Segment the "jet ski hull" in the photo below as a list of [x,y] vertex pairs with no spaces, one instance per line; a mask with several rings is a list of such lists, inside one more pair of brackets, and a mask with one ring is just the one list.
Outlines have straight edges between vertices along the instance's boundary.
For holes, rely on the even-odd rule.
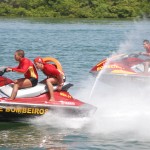
[[[44,115],[48,113],[57,114],[64,117],[89,117],[95,112],[96,108],[89,104],[85,104],[85,103],[80,106],[67,106],[52,104],[31,104],[20,103],[16,103],[0,102],[0,121],[14,121],[12,122],[19,121],[24,121],[28,119],[35,118]],[[61,103],[63,103],[62,101]]]
[[105,83],[113,86],[116,85],[114,86],[119,85],[117,86],[122,85],[128,85],[126,84],[130,85],[128,84],[134,85],[132,84],[137,85],[145,85],[145,86],[150,84],[150,77],[146,76],[133,75],[129,75],[115,74],[103,73],[105,74],[102,74],[99,80],[100,81],[104,82]]
[[8,100],[11,95],[13,88],[14,84],[12,80],[6,77],[2,76],[6,71],[5,67],[0,73],[0,122],[3,121],[24,121],[44,115],[48,113],[57,114],[61,116],[68,117],[89,117],[96,111],[96,107],[92,105],[86,103],[72,97],[68,90],[72,85],[71,83],[64,82],[64,84],[61,90],[62,91],[57,91],[57,85],[55,85],[53,89],[54,91],[54,95],[55,101],[49,101],[50,97],[48,88],[47,88],[46,84],[42,83],[38,83],[36,86],[28,88],[20,89],[18,91],[15,99],[13,100]]
[[8,100],[7,96],[5,99],[4,97],[0,98],[0,121],[23,121],[30,118],[35,118],[44,115],[48,113],[57,114],[61,116],[70,117],[89,117],[96,111],[96,107],[92,105],[85,103],[74,98],[66,91],[63,91],[59,92],[55,91],[54,93],[55,101],[48,101],[49,99],[49,94],[47,93],[41,95],[34,98],[17,98],[14,100]]

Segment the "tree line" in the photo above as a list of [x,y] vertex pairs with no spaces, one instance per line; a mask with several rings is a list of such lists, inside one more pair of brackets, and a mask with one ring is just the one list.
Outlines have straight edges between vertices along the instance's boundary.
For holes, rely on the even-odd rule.
[[61,17],[76,18],[123,18],[140,17],[144,16],[149,17],[150,15],[150,0],[0,0],[0,16],[7,16],[38,17],[48,17],[57,18]]

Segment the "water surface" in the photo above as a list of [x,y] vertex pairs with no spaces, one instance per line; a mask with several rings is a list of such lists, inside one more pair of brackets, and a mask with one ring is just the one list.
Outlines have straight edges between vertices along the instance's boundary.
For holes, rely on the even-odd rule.
[[[98,20],[88,20],[84,19],[68,20],[43,18],[0,18],[0,52],[1,66],[16,66],[17,64],[14,59],[13,55],[16,49],[24,49],[27,57],[33,60],[35,57],[40,56],[44,57],[49,56],[57,58],[61,62],[68,81],[75,85],[70,90],[73,96],[98,107],[96,114],[91,118],[83,118],[75,119],[61,118],[52,114],[33,120],[31,120],[29,124],[25,123],[0,123],[0,132],[1,136],[0,141],[0,149],[31,149],[35,150],[50,149],[62,150],[91,149],[113,150],[120,149],[133,150],[150,149],[150,143],[149,128],[150,122],[149,101],[146,99],[141,87],[136,87],[134,91],[128,87],[116,89],[102,83],[98,84],[97,85],[90,99],[89,98],[91,90],[95,80],[95,78],[90,75],[89,71],[98,61],[115,53],[132,53],[144,51],[142,43],[144,39],[150,39],[150,21],[145,19],[137,21],[129,20],[114,20],[110,19]],[[22,75],[14,73],[7,73],[5,75],[14,79],[17,78],[22,77]],[[45,78],[39,71],[40,79]],[[149,88],[145,90],[148,94]]]

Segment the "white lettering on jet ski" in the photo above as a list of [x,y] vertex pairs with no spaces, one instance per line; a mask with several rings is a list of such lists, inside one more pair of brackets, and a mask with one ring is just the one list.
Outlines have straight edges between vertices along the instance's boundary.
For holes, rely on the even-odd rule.
[[60,100],[61,104],[66,105],[75,105],[75,103],[73,102],[69,102],[61,101]]

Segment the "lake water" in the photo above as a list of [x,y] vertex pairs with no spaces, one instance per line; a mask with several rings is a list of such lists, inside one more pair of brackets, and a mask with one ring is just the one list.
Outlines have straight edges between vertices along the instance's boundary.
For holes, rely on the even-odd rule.
[[[116,53],[134,53],[144,51],[142,40],[146,39],[150,40],[150,20],[144,19],[136,21],[134,20],[120,20],[102,19],[104,20],[70,19],[66,20],[60,19],[38,18],[0,18],[0,54],[1,66],[17,66],[13,55],[16,49],[24,49],[27,57],[33,60],[37,56],[49,56],[57,58],[61,63],[65,72],[68,81],[75,85],[69,90],[73,96],[83,101],[97,106],[97,111],[92,118],[61,118],[52,114],[36,119],[30,121],[30,123],[0,123],[0,149],[9,150],[15,149],[50,150],[118,150],[133,150],[150,149],[150,137],[149,133],[150,129],[150,108],[149,95],[150,87],[145,87],[130,86],[115,88],[111,87],[102,83],[97,83],[91,94],[91,92],[95,79],[89,72],[92,67],[102,59]],[[15,73],[8,73],[5,75],[14,79],[23,76]],[[39,71],[40,79],[45,78]]]

